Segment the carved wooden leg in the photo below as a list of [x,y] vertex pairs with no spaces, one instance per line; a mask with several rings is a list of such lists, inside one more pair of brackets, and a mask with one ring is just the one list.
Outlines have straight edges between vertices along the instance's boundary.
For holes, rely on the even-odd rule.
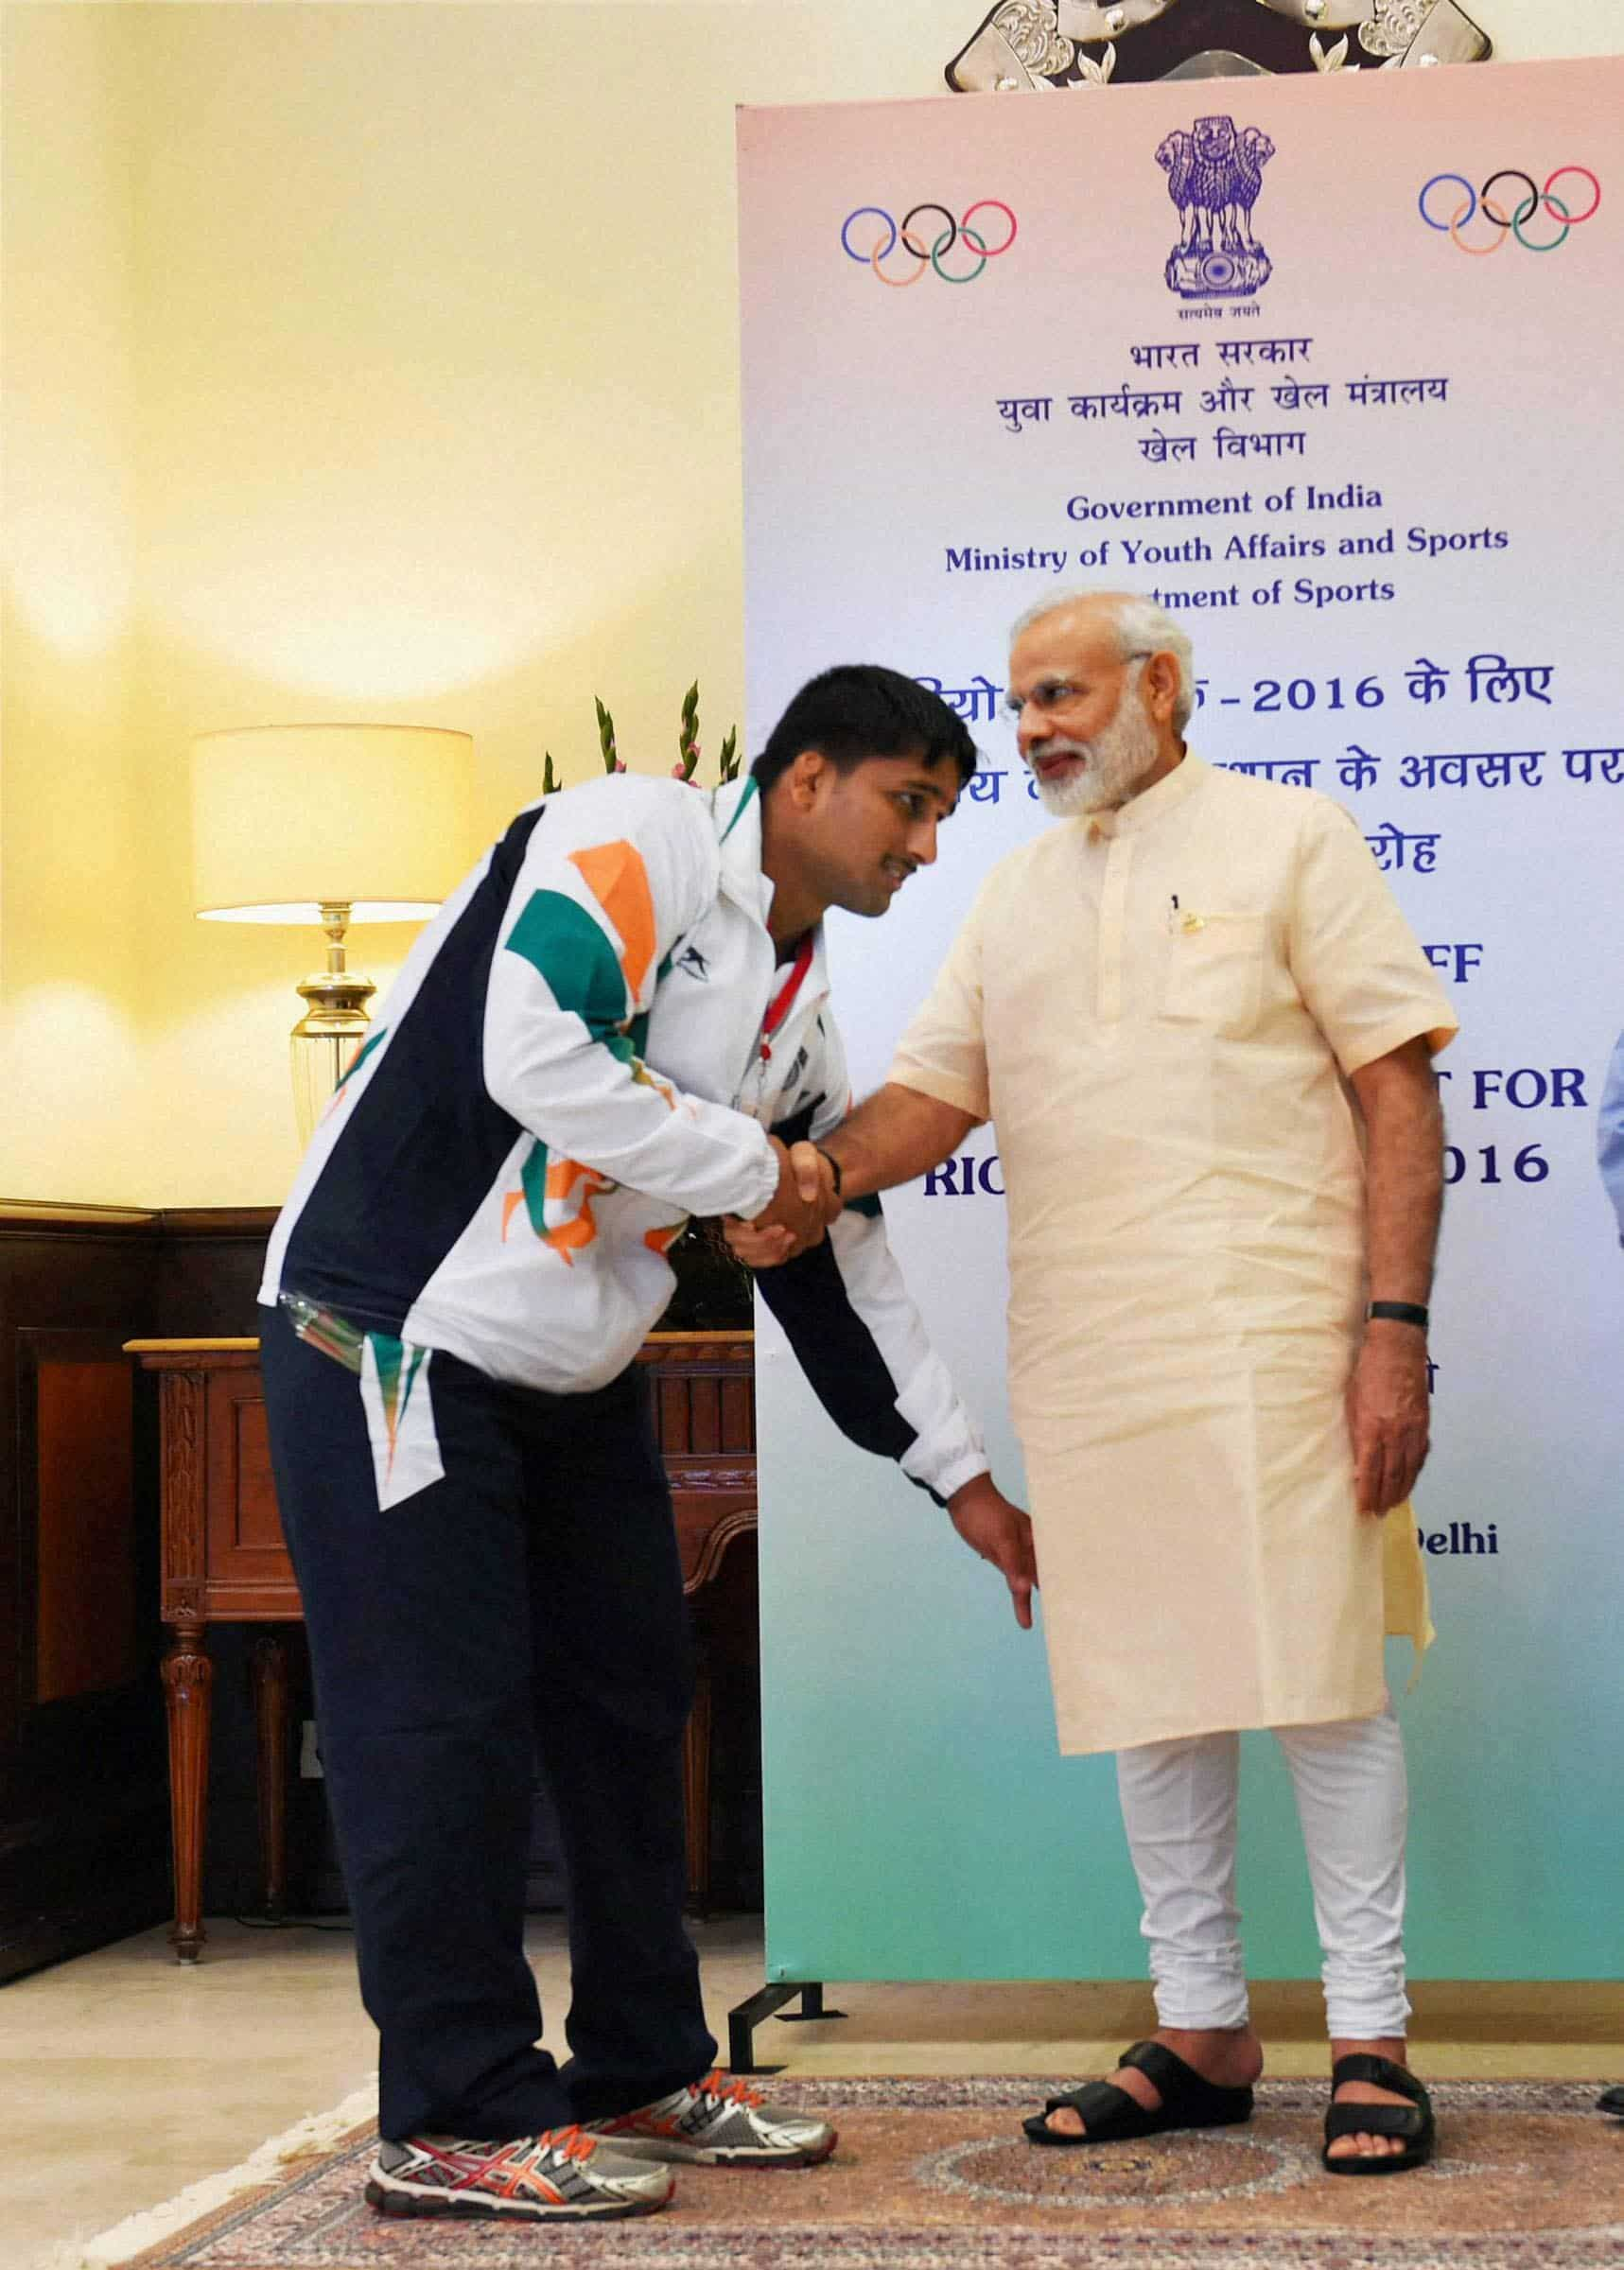
[[685,1734],[684,1780],[687,1813],[686,1850],[689,1909],[699,1914],[707,1913],[710,1876],[710,1759],[712,1719],[712,1685],[708,1668],[702,1660],[697,1668],[694,1702]]
[[275,1631],[261,1633],[255,1640],[252,1656],[252,1675],[256,1723],[258,1804],[261,1849],[265,1881],[265,1917],[279,1921],[286,1912],[289,1693],[288,1650],[284,1634]]
[[161,1665],[167,1714],[172,1846],[176,1910],[170,1935],[180,1962],[197,1962],[206,1934],[201,1919],[201,1873],[213,1674],[213,1666],[207,1654],[205,1627],[201,1622],[173,1625],[173,1638]]

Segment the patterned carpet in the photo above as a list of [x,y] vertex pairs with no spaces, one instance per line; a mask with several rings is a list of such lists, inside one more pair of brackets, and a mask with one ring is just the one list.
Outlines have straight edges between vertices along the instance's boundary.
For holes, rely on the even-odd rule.
[[1450,2083],[1435,2087],[1442,2147],[1433,2167],[1394,2180],[1332,2179],[1317,2158],[1323,2090],[1303,2083],[1264,2083],[1250,2125],[1072,2152],[1038,2151],[1022,2139],[1017,2121],[1056,2084],[1006,2078],[777,2083],[776,2101],[828,2108],[841,2123],[840,2150],[822,2169],[787,2172],[681,2170],[676,2206],[650,2219],[589,2228],[383,2220],[363,2204],[361,2187],[373,2139],[366,2130],[288,2166],[280,2178],[132,2259],[144,2270],[751,2270],[754,2265],[795,2265],[796,2270],[1614,2270],[1624,2262],[1624,2124],[1594,2110],[1598,2084]]

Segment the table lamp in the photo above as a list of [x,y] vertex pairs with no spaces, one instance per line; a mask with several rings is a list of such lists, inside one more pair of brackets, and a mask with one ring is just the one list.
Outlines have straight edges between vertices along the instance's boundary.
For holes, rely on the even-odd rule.
[[344,935],[352,922],[422,920],[432,915],[472,863],[470,735],[427,726],[337,724],[257,727],[202,734],[191,743],[192,902],[199,919],[321,925],[328,940],[327,968],[296,987],[306,1007],[290,1035],[295,1113],[305,1142],[368,1030],[373,981],[345,968]]

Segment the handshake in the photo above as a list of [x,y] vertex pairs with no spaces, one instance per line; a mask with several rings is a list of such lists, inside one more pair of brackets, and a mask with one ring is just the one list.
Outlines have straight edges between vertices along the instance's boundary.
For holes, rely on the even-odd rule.
[[723,1219],[725,1241],[738,1261],[758,1270],[780,1265],[822,1241],[828,1228],[843,1210],[832,1160],[810,1141],[801,1141],[787,1148],[777,1137],[769,1138],[778,1164],[778,1186],[769,1206],[752,1222],[731,1215]]

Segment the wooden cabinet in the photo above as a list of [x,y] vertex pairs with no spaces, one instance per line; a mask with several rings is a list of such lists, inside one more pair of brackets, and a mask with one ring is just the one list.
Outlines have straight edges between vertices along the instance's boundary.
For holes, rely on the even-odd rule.
[[[168,1728],[175,1912],[171,1934],[180,1961],[197,1961],[205,1937],[201,1910],[213,1668],[207,1643],[211,1623],[261,1625],[253,1658],[267,1911],[277,1913],[286,1895],[289,1704],[286,1628],[303,1617],[275,1502],[254,1339],[131,1340],[128,1351],[159,1378],[161,1443],[161,1615],[169,1638],[162,1663]],[[686,1591],[692,1596],[715,1580],[730,1549],[757,1527],[752,1334],[735,1332],[655,1334],[638,1356],[649,1376],[659,1444],[670,1475]],[[710,1679],[702,1649],[698,1692],[687,1745],[690,1896],[703,1906],[709,1884]]]
[[0,1205],[0,1981],[147,1927],[165,1912],[163,1722],[152,1674],[158,1647],[154,1527],[140,1497],[141,1424],[122,1340],[148,1315],[159,1244],[154,1217],[131,1209]]

